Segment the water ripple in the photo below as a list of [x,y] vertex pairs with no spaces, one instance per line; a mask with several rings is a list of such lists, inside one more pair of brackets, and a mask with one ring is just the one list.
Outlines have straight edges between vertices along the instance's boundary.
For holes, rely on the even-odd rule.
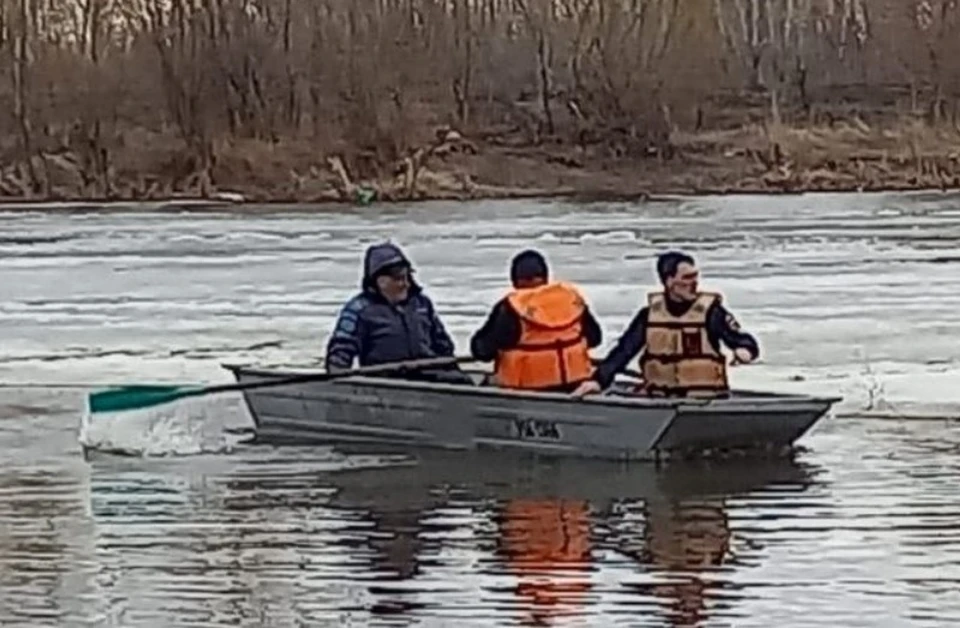
[[[960,423],[939,421],[830,420],[817,427],[796,460],[651,467],[482,455],[356,456],[319,448],[226,448],[226,453],[143,459],[98,455],[84,461],[76,441],[82,391],[4,388],[0,411],[0,624],[7,626],[504,626],[947,626],[960,624]],[[852,410],[947,415],[960,407],[957,391],[956,302],[960,281],[953,269],[960,234],[960,203],[950,195],[827,195],[777,198],[698,199],[633,206],[620,203],[582,206],[522,202],[471,206],[440,204],[321,214],[236,215],[0,213],[0,329],[6,330],[0,369],[7,384],[19,382],[217,379],[217,363],[226,357],[274,362],[315,360],[340,302],[356,290],[358,257],[364,244],[389,234],[407,246],[456,338],[462,344],[502,289],[508,257],[533,241],[547,252],[558,274],[582,283],[612,342],[641,301],[658,249],[694,245],[710,283],[723,290],[743,323],[761,335],[765,364],[736,372],[736,382],[755,387],[842,393]],[[244,418],[234,401],[206,409],[202,433],[219,432]]]
[[795,461],[737,462],[656,467],[573,461],[553,462],[503,454],[422,453],[417,457],[349,457],[324,449],[241,449],[231,455],[180,459],[134,460],[101,456],[82,466],[6,467],[0,474],[0,583],[3,593],[0,616],[5,625],[254,625],[441,625],[450,622],[484,625],[736,625],[740,626],[887,625],[941,626],[960,621],[960,508],[951,489],[960,477],[960,428],[918,423],[888,424],[841,421],[826,424],[808,440],[809,451]]
[[960,368],[940,375],[928,363],[950,364],[960,358],[955,347],[941,339],[960,334],[955,314],[960,277],[953,268],[960,257],[960,204],[956,195],[825,195],[768,198],[738,196],[680,199],[637,205],[620,203],[562,204],[527,201],[468,204],[437,203],[346,211],[257,213],[253,214],[143,212],[6,213],[0,224],[0,330],[8,330],[0,361],[0,383],[82,380],[95,371],[107,377],[136,379],[147,368],[152,379],[227,380],[219,361],[313,362],[323,353],[324,341],[342,302],[357,291],[361,251],[366,244],[389,236],[406,247],[458,345],[463,348],[493,301],[504,295],[508,259],[520,248],[533,245],[547,252],[556,275],[579,282],[605,330],[602,351],[612,345],[652,285],[654,255],[665,248],[688,247],[701,259],[706,284],[723,291],[741,323],[761,336],[763,362],[736,372],[736,384],[750,388],[780,388],[842,395],[845,412],[894,408],[898,413],[960,415],[959,390],[941,383],[960,374]]

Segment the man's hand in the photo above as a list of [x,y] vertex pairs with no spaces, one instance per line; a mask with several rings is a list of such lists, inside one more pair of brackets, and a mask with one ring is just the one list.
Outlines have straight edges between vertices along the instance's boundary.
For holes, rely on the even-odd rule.
[[577,398],[581,398],[589,394],[595,394],[601,392],[601,386],[594,380],[590,379],[581,383],[575,391],[571,395]]
[[752,353],[748,350],[744,348],[738,348],[733,351],[734,356],[730,366],[742,365],[751,363],[754,359]]

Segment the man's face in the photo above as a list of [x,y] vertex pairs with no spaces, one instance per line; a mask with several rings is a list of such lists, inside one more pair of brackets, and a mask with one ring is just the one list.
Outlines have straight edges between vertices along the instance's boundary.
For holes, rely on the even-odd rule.
[[405,266],[399,266],[388,269],[377,277],[376,282],[377,287],[381,295],[389,302],[394,304],[399,303],[407,299],[409,292],[411,278],[409,268]]
[[681,301],[693,301],[696,297],[698,290],[699,271],[696,266],[688,263],[680,263],[674,276],[667,279],[666,284],[667,292],[674,300]]

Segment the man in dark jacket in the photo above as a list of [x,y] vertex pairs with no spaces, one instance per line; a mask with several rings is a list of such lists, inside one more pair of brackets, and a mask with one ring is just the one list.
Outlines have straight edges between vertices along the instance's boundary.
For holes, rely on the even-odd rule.
[[593,370],[587,350],[602,343],[602,330],[575,286],[562,282],[550,282],[548,266],[543,256],[535,250],[526,250],[515,256],[511,263],[510,276],[514,290],[494,306],[487,320],[471,339],[471,355],[479,361],[495,361],[495,377],[499,386],[554,392],[569,392],[591,375]]
[[598,366],[592,379],[583,383],[573,394],[578,397],[598,392],[610,385],[616,373],[621,372],[635,356],[641,353],[641,367],[645,380],[644,391],[650,394],[673,396],[711,396],[727,394],[728,390],[726,362],[720,350],[721,343],[730,348],[734,356],[732,364],[745,364],[758,359],[759,347],[755,338],[742,330],[733,315],[723,306],[719,295],[700,291],[698,286],[699,274],[694,258],[682,252],[671,251],[658,257],[657,271],[664,290],[648,295],[649,305],[639,310],[614,348]]
[[[454,343],[445,329],[431,301],[412,277],[412,265],[399,247],[390,243],[371,245],[365,253],[361,292],[349,300],[342,308],[327,346],[325,365],[328,371],[351,369],[355,359],[363,366],[439,357],[454,356]],[[457,369],[403,373],[405,378],[468,383],[470,379]]]

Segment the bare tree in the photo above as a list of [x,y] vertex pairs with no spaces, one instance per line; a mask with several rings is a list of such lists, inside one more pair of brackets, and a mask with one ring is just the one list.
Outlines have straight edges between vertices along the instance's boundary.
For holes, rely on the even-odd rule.
[[34,161],[33,128],[30,110],[30,83],[31,77],[32,37],[35,12],[33,0],[18,0],[12,26],[13,33],[9,47],[11,62],[11,72],[13,99],[13,112],[18,126],[22,151],[30,187],[29,192],[35,194],[41,192],[41,182]]
[[884,92],[910,86],[932,125],[957,116],[960,108],[960,10],[953,0],[424,0],[0,0],[0,147],[6,163],[15,163],[28,194],[41,194],[49,183],[48,160],[75,161],[87,192],[105,196],[130,193],[117,182],[139,168],[177,189],[210,189],[227,162],[250,176],[304,177],[303,171],[328,170],[326,157],[336,154],[351,180],[387,179],[418,155],[440,156],[447,149],[431,152],[438,128],[452,127],[505,143],[568,144],[612,159],[671,155],[677,129],[740,124],[759,116],[776,121],[796,122],[796,113],[858,99],[864,107],[886,102]]
[[954,118],[956,118],[956,102],[960,94],[960,37],[957,32],[960,27],[960,10],[957,0],[914,0],[912,8],[914,13],[912,22],[914,27],[915,39],[919,39],[922,43],[918,54],[911,57],[912,69],[930,85],[932,92],[929,108],[929,118],[932,124],[938,124],[948,117],[947,105],[949,96],[954,100]]

